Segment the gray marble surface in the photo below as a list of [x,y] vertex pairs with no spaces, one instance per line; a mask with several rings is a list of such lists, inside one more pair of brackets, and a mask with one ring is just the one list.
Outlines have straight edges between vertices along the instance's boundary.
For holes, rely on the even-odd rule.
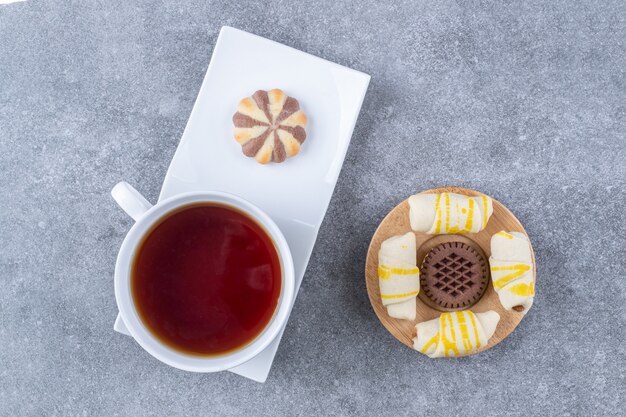
[[[338,2],[333,0],[260,2],[64,1],[28,1],[0,7],[0,415],[22,416],[263,415],[618,415],[626,410],[626,220],[626,5],[622,0],[525,2],[455,1]],[[132,221],[112,202],[108,192],[118,180],[128,180],[154,201],[191,109],[221,25],[237,27],[371,74],[372,78],[347,158],[269,379],[262,385],[229,373],[203,375],[174,370],[154,360],[129,338],[111,331],[116,311],[112,278],[116,253]],[[523,221],[534,245],[539,270],[535,307],[507,340],[484,354],[459,360],[428,360],[395,341],[379,323],[370,306],[364,286],[364,259],[371,234],[388,210],[414,191],[442,185],[459,185],[481,190],[504,202]]]

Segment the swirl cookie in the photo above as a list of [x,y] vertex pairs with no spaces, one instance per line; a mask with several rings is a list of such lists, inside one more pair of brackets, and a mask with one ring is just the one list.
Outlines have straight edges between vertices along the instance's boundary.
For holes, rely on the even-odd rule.
[[258,163],[265,164],[271,162],[283,163],[287,158],[297,155],[301,145],[306,139],[305,129],[307,122],[307,117],[300,107],[297,100],[288,96],[280,89],[274,89],[269,91],[259,90],[252,95],[241,100],[233,117],[234,131],[234,138],[241,145],[244,155],[255,158]]

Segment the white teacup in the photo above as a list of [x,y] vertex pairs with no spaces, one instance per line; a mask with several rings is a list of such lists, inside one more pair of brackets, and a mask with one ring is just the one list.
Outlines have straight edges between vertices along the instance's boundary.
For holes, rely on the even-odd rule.
[[[153,206],[137,191],[126,182],[120,182],[112,190],[111,194],[120,207],[136,221],[124,239],[117,259],[115,271],[115,294],[120,314],[127,329],[140,346],[157,359],[171,366],[184,370],[198,372],[216,372],[232,368],[249,360],[266,348],[278,334],[288,319],[289,308],[293,300],[295,283],[293,262],[290,250],[283,235],[275,223],[260,209],[251,203],[237,196],[220,192],[202,192],[181,194],[162,201]],[[219,356],[193,356],[172,349],[161,342],[144,324],[138,314],[131,292],[131,270],[134,257],[139,244],[147,231],[151,230],[151,226],[172,211],[182,206],[202,202],[216,203],[233,207],[247,214],[266,230],[276,247],[281,265],[281,290],[276,309],[272,318],[261,333],[251,342],[238,350]]]

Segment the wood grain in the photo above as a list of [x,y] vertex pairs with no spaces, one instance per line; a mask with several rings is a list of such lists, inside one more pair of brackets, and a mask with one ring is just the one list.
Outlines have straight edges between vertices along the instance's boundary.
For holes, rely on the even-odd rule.
[[[373,236],[367,254],[365,274],[368,295],[373,308],[380,321],[391,334],[401,342],[412,349],[416,324],[439,317],[442,311],[434,309],[417,297],[417,315],[415,321],[401,320],[390,317],[381,302],[377,271],[378,267],[378,253],[382,242],[393,236],[410,232],[408,200],[404,200],[388,213],[379,226]],[[524,316],[521,312],[504,310],[491,282],[482,298],[470,309],[476,313],[492,310],[496,311],[501,317],[495,332],[488,344],[471,354],[475,354],[489,349],[502,341],[515,329]],[[465,241],[470,240],[481,249],[488,259],[491,253],[490,248],[491,236],[502,230],[526,233],[521,223],[504,205],[493,199],[493,213],[485,229],[478,233],[460,235],[460,240]],[[459,236],[451,235],[442,235],[436,236],[418,232],[414,232],[417,240],[417,262],[419,266],[430,249],[437,244]],[[454,187],[446,187],[427,190],[422,193],[434,193],[451,192],[471,196],[479,196],[483,194],[469,189]],[[533,268],[536,277],[535,257],[533,252]]]

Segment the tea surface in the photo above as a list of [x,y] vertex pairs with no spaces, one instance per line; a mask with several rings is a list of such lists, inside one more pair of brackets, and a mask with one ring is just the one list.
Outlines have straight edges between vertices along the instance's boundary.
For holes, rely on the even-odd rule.
[[246,345],[262,332],[272,317],[277,305],[281,287],[281,266],[275,246],[265,230],[245,214],[225,206],[198,204],[185,207],[167,215],[147,234],[139,246],[133,263],[131,285],[133,298],[141,319],[156,337],[171,348],[193,355],[216,355],[228,353]]

